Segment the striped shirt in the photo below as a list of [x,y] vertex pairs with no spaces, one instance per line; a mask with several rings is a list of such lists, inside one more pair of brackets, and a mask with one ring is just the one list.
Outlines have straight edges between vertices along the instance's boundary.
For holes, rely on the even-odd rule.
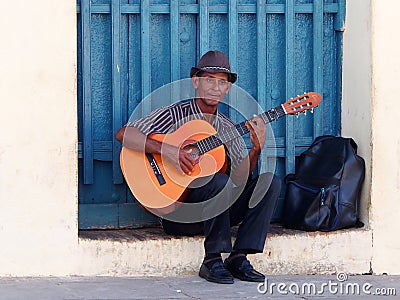
[[[134,127],[138,129],[147,136],[154,133],[164,134],[173,132],[185,123],[191,120],[207,120],[194,99],[180,102],[156,109],[147,116],[133,121],[129,121],[126,126]],[[246,155],[246,147],[243,139],[240,137],[225,143],[226,149],[228,149],[227,154],[230,159],[232,168],[235,169],[240,163]],[[223,132],[225,129],[233,127],[235,125],[229,118],[217,111],[216,117],[213,120],[211,125],[216,129],[217,133]]]

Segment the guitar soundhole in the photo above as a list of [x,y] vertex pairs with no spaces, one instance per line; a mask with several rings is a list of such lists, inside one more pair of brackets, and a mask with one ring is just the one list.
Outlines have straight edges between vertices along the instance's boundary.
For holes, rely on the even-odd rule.
[[199,156],[199,151],[198,147],[192,144],[190,144],[183,147],[183,149],[187,151],[192,150],[190,154],[191,157],[196,160],[197,159],[198,159],[200,155]]

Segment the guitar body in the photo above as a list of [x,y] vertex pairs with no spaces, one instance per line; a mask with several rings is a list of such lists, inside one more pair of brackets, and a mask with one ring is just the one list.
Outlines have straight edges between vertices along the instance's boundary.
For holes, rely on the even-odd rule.
[[[183,174],[173,165],[159,154],[152,154],[152,163],[148,160],[150,159],[146,153],[135,151],[126,147],[122,148],[120,156],[120,163],[123,174],[128,185],[135,197],[145,208],[154,209],[160,209],[173,206],[182,198],[186,189],[195,179],[211,175],[222,169],[226,159],[224,146],[222,145],[209,151],[201,156],[198,164],[194,165],[194,171],[189,175]],[[175,131],[169,134],[153,134],[148,137],[164,143],[178,147],[183,147],[194,142],[201,140],[215,134],[216,130],[207,122],[203,120],[193,120],[184,124]]]

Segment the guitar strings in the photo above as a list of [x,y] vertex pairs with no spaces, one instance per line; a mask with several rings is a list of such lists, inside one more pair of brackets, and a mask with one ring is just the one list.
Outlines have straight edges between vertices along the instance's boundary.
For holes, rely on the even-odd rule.
[[[247,134],[249,131],[244,122],[237,124],[224,132],[215,134],[203,139],[198,141],[194,144],[199,150],[199,155],[201,155],[217,147],[218,147],[227,142],[243,135]],[[265,124],[267,124],[282,117],[285,113],[281,106],[278,106],[270,110],[259,115]]]

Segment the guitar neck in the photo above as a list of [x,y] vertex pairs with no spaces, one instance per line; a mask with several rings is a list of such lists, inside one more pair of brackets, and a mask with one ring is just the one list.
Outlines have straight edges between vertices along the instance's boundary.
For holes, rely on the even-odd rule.
[[[239,123],[234,126],[223,131],[198,141],[195,144],[199,150],[199,154],[201,155],[232,140],[239,137],[249,133],[249,131],[245,124],[248,120]],[[281,105],[258,115],[263,121],[265,125],[280,118],[286,114],[286,112],[282,105]]]

